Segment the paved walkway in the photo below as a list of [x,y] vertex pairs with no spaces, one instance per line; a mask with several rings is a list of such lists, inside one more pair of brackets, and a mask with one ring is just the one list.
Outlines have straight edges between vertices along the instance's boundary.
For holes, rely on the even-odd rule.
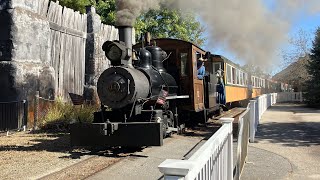
[[203,137],[175,136],[171,138],[166,138],[163,146],[159,147],[146,148],[141,152],[136,153],[132,156],[127,158],[96,174],[86,179],[89,180],[152,180],[163,179],[163,175],[158,169],[158,165],[162,163],[165,159],[184,159],[189,157],[192,153],[191,149],[198,144],[202,142]]
[[241,177],[242,180],[251,179],[292,179],[297,180],[304,179],[320,179],[320,110],[318,110],[307,108],[301,105],[285,104],[278,104],[268,109],[263,115],[256,135],[255,143],[250,143],[249,148],[248,158]]

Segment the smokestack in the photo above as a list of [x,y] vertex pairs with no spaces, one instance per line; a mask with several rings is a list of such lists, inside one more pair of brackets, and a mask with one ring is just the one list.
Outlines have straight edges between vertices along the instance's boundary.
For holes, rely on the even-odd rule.
[[130,26],[119,26],[117,27],[119,31],[119,41],[120,41],[124,42],[127,48],[128,48],[128,52],[127,52],[129,57],[130,57],[128,61],[125,63],[129,66],[127,67],[133,67],[132,62],[132,27]]

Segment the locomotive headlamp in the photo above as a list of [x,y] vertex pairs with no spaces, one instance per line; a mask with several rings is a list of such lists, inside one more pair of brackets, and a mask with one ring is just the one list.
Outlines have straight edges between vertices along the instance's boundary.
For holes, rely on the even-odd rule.
[[131,57],[128,56],[128,49],[122,42],[116,41],[107,41],[103,44],[102,48],[104,52],[105,50],[105,54],[110,61],[113,62],[120,62],[122,60],[127,60]]

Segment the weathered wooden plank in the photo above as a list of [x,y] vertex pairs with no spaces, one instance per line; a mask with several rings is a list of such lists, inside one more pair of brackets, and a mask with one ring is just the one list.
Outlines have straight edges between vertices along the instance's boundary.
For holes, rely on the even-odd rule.
[[63,13],[63,8],[60,4],[57,9],[59,9],[56,11],[58,11],[56,15],[56,17],[55,22],[59,25],[61,26],[62,22],[63,15],[62,17]]
[[57,3],[56,3],[52,1],[51,0],[48,12],[47,17],[49,21],[54,22],[54,16],[56,12]]
[[37,13],[41,15],[41,10],[43,7],[43,1],[45,0],[38,0],[37,2],[38,4]]
[[59,89],[58,82],[59,76],[58,78],[59,71],[59,67],[60,49],[60,42],[61,38],[60,36],[60,32],[59,32],[52,30],[51,31],[51,61],[50,65],[55,68],[55,80],[56,94],[58,93],[58,87]]
[[80,31],[81,30],[80,26],[81,16],[79,12],[80,11],[76,11],[74,15],[74,27],[75,29]]
[[81,90],[83,86],[80,84],[82,75],[81,68],[81,66],[82,62],[81,64],[82,59],[81,55],[82,51],[81,44],[81,39],[79,38],[77,38],[77,56],[76,60],[77,64],[77,68],[75,69],[77,80],[76,79],[77,90],[78,94],[83,94]]
[[55,5],[55,10],[52,17],[52,21],[55,23],[57,23],[57,21],[59,14],[58,16],[59,10],[59,5],[60,7],[59,2],[58,0],[57,3]]
[[61,42],[60,51],[59,65],[58,74],[59,72],[58,77],[59,77],[58,82],[58,96],[62,96],[64,92],[63,93],[64,82],[63,84],[64,72],[63,74],[64,70],[65,55],[66,39],[66,34],[61,33],[61,39],[60,44]]
[[83,32],[66,27],[62,26],[61,26],[53,22],[49,22],[50,26],[50,28],[56,31],[58,31],[62,33],[64,33],[69,35],[78,37],[86,39],[86,35],[87,36],[85,32]]
[[79,59],[78,60],[79,49],[78,51],[79,46],[78,39],[80,38],[73,37],[74,43],[73,58],[72,56],[73,65],[72,70],[73,68],[73,75],[74,79],[73,77],[74,93],[75,91],[78,95],[79,94],[78,89],[79,89],[78,86],[78,74],[79,72],[77,71],[78,67],[78,63]]
[[[81,65],[81,74],[80,85],[83,86],[85,85],[84,81],[85,83],[85,55],[86,41],[85,39],[81,39],[82,43],[82,49],[81,47],[82,51],[81,56],[82,56]],[[83,88],[81,90],[83,95]]]
[[71,43],[72,44],[70,54],[69,58],[70,57],[68,62],[70,62],[69,65],[69,80],[68,78],[69,82],[68,87],[69,87],[67,91],[71,92],[75,92],[74,81],[74,62],[75,58],[74,60],[75,48],[76,44],[75,43],[74,37],[70,37],[69,35]]
[[87,32],[87,14],[83,14],[82,16],[83,30],[82,28],[83,32]]
[[49,0],[42,0],[42,4],[40,14],[45,17],[47,16],[47,14],[49,7]]
[[70,10],[69,8],[65,7],[64,6],[63,13],[63,19],[62,26],[64,27],[68,27],[69,19],[68,20],[69,16],[67,15]]

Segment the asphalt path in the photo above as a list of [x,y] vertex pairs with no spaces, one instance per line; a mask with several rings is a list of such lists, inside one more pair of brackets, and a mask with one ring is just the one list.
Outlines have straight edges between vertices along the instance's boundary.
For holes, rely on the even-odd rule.
[[163,146],[159,147],[152,147],[143,149],[143,151],[135,153],[107,168],[86,179],[89,180],[105,180],[103,179],[112,180],[124,180],[122,179],[139,180],[162,179],[163,177],[157,167],[166,159],[187,159],[193,152],[201,144],[205,141],[203,137],[197,136],[198,137],[185,136],[181,136],[175,135],[170,138],[166,138]]
[[278,104],[268,109],[264,114],[263,114],[254,143],[250,143],[249,148],[248,159],[242,174],[241,179],[293,179],[297,180],[304,179],[320,179],[320,110],[308,108],[302,105],[286,104]]

